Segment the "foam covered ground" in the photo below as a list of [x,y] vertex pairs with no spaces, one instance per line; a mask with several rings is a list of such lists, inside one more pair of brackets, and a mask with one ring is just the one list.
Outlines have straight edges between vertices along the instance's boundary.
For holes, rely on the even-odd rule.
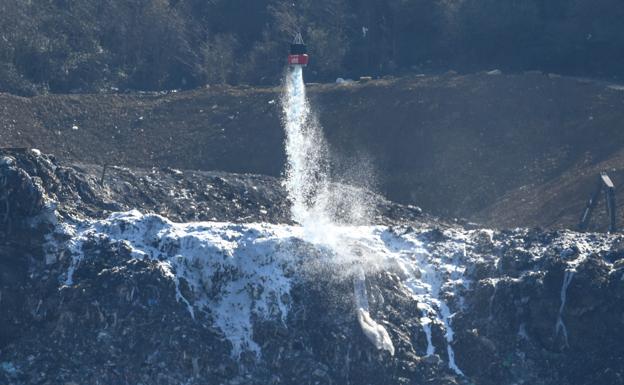
[[[372,320],[369,313],[365,282],[358,296],[358,278],[384,270],[396,274],[407,295],[416,303],[421,314],[420,329],[427,337],[427,348],[420,355],[428,357],[444,349],[451,370],[462,376],[453,351],[453,317],[456,312],[463,310],[463,294],[472,284],[466,271],[480,263],[498,266],[496,232],[486,230],[389,228],[384,226],[328,226],[314,229],[297,226],[260,223],[244,224],[217,222],[174,223],[161,216],[133,211],[112,214],[106,219],[76,223],[58,230],[70,236],[68,243],[72,258],[64,280],[65,285],[79,285],[74,273],[90,255],[86,245],[96,242],[120,243],[131,249],[131,258],[157,260],[163,276],[174,282],[178,301],[188,309],[189,318],[206,317],[220,330],[231,344],[231,354],[236,357],[245,351],[251,351],[260,359],[263,349],[253,340],[254,321],[269,320],[284,323],[289,315],[291,285],[306,271],[330,267],[356,283],[354,308],[343,310],[357,312],[364,332],[378,348],[395,352],[383,325]],[[555,250],[568,260],[571,269],[591,251],[610,248],[608,240],[597,243],[588,236],[571,233],[564,233],[546,248],[533,245],[527,249],[516,246],[536,261]],[[562,316],[565,303],[565,290],[571,278],[567,276],[562,285],[562,300],[559,318],[553,321],[553,330],[567,334]],[[433,346],[432,327],[443,329],[446,346]],[[482,246],[485,241],[493,246],[493,253],[483,253]],[[526,231],[518,230],[518,237],[526,235]],[[432,234],[438,234],[439,239],[432,241]],[[529,269],[522,274],[533,274]]]

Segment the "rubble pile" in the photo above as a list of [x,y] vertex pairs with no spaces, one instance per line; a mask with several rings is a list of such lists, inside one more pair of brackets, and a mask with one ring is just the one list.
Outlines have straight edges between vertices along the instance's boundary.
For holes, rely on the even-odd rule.
[[[27,210],[11,211],[10,224],[3,227],[0,250],[0,384],[402,384],[624,384],[623,318],[624,314],[624,236],[532,229],[488,230],[447,223],[421,213],[417,208],[397,205],[376,197],[375,225],[354,227],[344,247],[349,257],[339,262],[328,248],[306,241],[301,229],[289,220],[289,205],[279,181],[269,177],[161,169],[144,170],[113,167],[61,163],[34,150],[12,150],[1,153],[12,158],[21,181],[6,199],[10,207],[31,207]],[[378,349],[363,332],[358,319],[352,271],[364,272],[366,305],[371,318],[388,332],[393,351]]]

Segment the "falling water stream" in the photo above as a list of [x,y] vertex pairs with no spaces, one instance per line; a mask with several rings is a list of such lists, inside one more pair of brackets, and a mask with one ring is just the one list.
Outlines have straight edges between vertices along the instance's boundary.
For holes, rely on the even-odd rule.
[[[287,156],[286,178],[284,183],[292,204],[292,219],[302,225],[308,241],[321,242],[331,247],[339,257],[357,261],[357,253],[361,252],[358,242],[353,240],[335,221],[335,215],[332,211],[338,204],[332,200],[338,196],[333,190],[329,178],[328,149],[321,128],[311,111],[306,95],[302,66],[292,66],[287,71],[282,101],[284,125],[286,133],[285,147]],[[394,354],[394,347],[388,333],[384,327],[373,320],[370,315],[366,287],[364,268],[358,267],[353,275],[355,304],[358,321],[365,335],[379,348]],[[349,217],[349,212],[356,212],[362,203],[352,196],[344,217]],[[335,236],[340,233],[346,236]]]

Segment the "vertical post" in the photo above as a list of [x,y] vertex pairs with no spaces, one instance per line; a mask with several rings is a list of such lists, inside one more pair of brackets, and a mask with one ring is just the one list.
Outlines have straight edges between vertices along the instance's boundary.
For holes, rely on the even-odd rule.
[[606,172],[601,172],[601,181],[604,185],[605,191],[605,197],[607,212],[608,217],[609,215],[609,232],[616,232],[616,218],[615,195],[615,188],[614,184]]
[[589,200],[584,210],[579,223],[578,227],[580,231],[586,230],[590,220],[592,212],[596,205],[601,193],[602,189],[602,180],[599,179],[598,183]]
[[616,205],[615,188],[614,184],[606,172],[601,172],[596,188],[590,198],[582,214],[578,227],[579,231],[583,231],[587,229],[591,216],[592,212],[596,205],[602,191],[604,190],[604,194],[607,214],[609,218],[609,232],[613,233],[617,231],[617,209]]
[[616,218],[616,211],[615,192],[615,188],[607,188],[607,200],[608,212],[610,223],[609,232],[614,233],[617,231]]

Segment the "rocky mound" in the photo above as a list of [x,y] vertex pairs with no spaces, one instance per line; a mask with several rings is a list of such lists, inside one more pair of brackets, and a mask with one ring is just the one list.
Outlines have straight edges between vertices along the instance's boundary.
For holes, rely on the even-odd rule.
[[255,176],[164,170],[109,169],[100,185],[101,167],[64,164],[35,151],[12,151],[24,188],[37,194],[10,193],[8,207],[24,206],[25,200],[42,203],[31,213],[12,211],[0,245],[0,307],[0,382],[14,384],[100,383],[105,384],[413,384],[622,384],[624,374],[621,319],[623,312],[624,240],[621,236],[532,230],[496,231],[447,224],[406,207],[379,200],[377,218],[385,218],[385,225],[336,226],[323,233],[327,238],[318,240],[287,220],[288,204],[276,180]]

